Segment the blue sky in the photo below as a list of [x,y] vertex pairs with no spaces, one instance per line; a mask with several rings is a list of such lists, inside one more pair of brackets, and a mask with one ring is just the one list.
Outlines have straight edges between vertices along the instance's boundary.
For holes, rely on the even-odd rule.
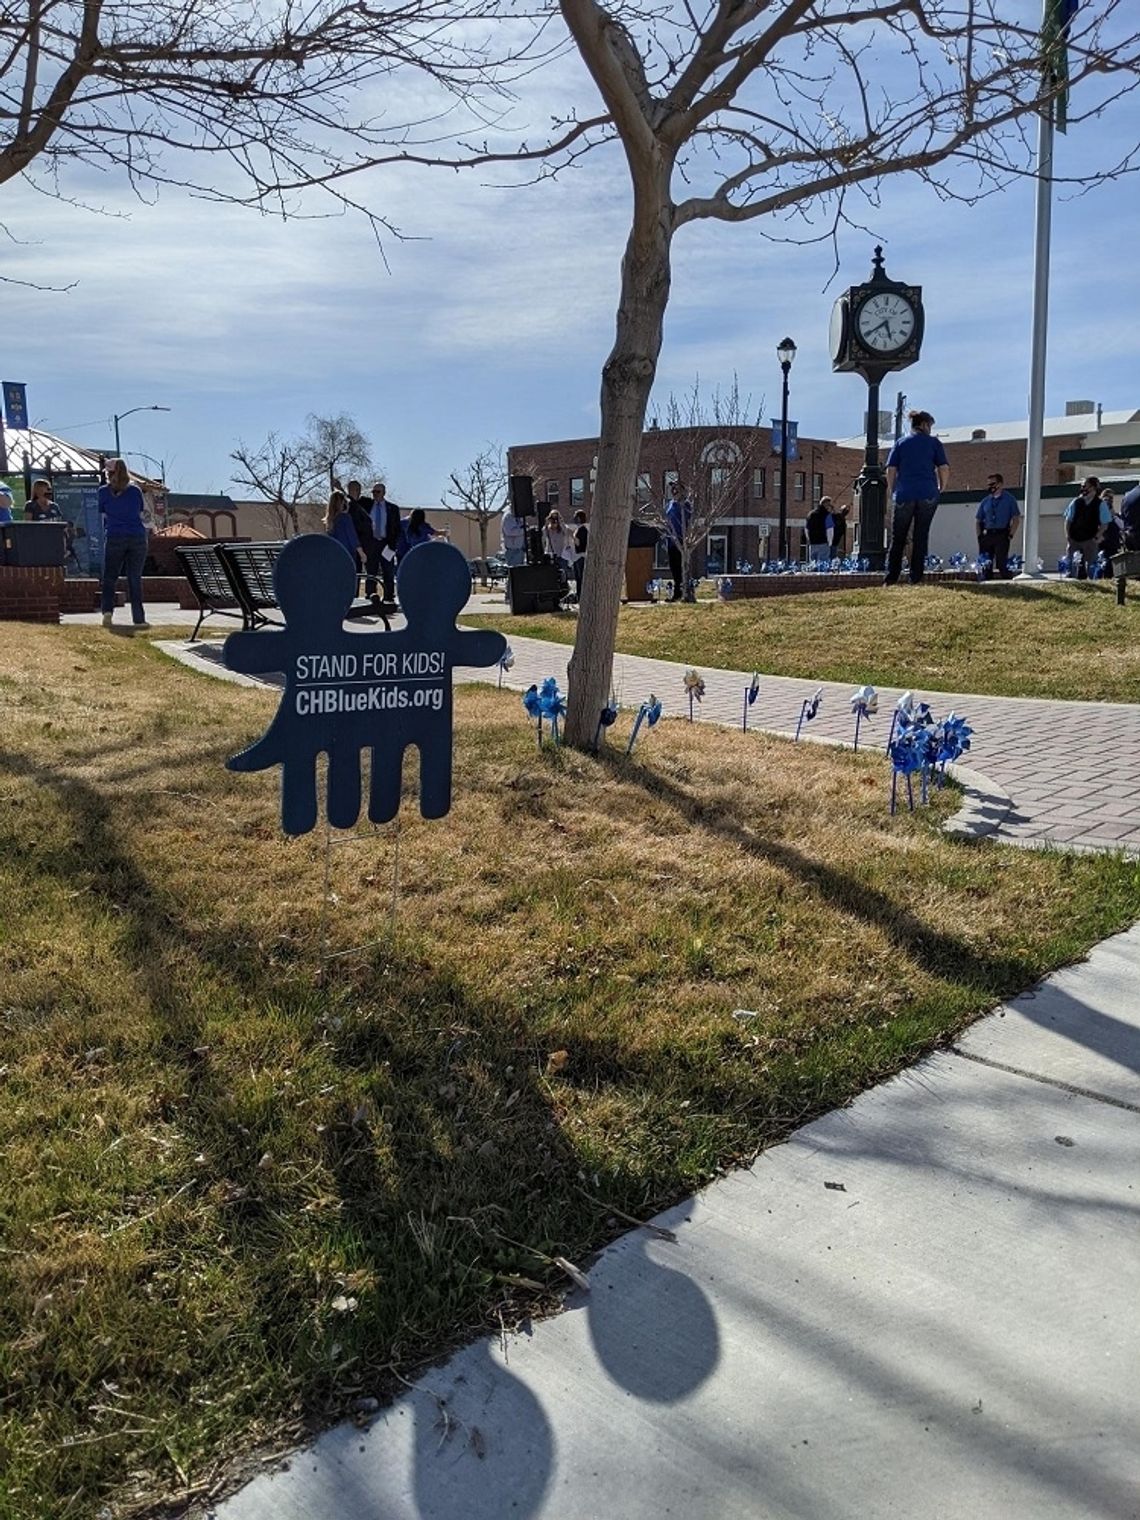
[[[94,214],[12,183],[0,189],[6,275],[76,288],[61,293],[5,286],[2,378],[27,382],[32,420],[75,441],[111,446],[111,413],[157,402],[172,412],[139,414],[123,423],[123,446],[163,460],[173,490],[230,491],[229,451],[270,431],[299,431],[308,412],[350,412],[373,440],[375,458],[401,503],[436,503],[451,470],[461,468],[489,441],[518,444],[595,433],[600,369],[610,344],[629,201],[624,168],[611,152],[560,180],[524,189],[501,188],[446,171],[391,171],[372,177],[366,195],[411,237],[386,242],[386,268],[364,223],[351,217],[285,222],[167,191],[147,206],[107,178],[80,187],[110,214]],[[758,224],[690,226],[676,239],[674,279],[656,395],[738,381],[757,409],[778,407],[777,342],[788,332],[798,344],[790,407],[804,435],[843,436],[859,430],[866,389],[856,377],[832,375],[827,352],[828,318],[836,290],[867,276],[875,236],[885,242],[889,273],[923,285],[928,316],[924,358],[897,383],[946,427],[1025,416],[1032,278],[1033,184],[1024,179],[973,208],[941,203],[926,186],[902,178],[887,182],[869,230],[843,234],[841,274],[829,288],[833,256],[828,246],[791,247],[765,239]],[[1055,414],[1069,398],[1088,397],[1110,408],[1140,406],[1134,351],[1140,298],[1140,209],[1135,182],[1128,179],[1079,195],[1060,187],[1055,200],[1048,407]],[[1124,109],[1058,139],[1058,173],[1080,173],[1120,154],[1131,109]]]

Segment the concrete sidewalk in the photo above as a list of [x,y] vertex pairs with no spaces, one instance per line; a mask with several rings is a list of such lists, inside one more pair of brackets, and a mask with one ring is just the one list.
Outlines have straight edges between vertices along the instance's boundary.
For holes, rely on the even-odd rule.
[[519,1335],[477,1343],[425,1377],[365,1431],[343,1425],[216,1508],[218,1520],[559,1520],[784,1520],[1137,1520],[1140,1508],[1140,925],[974,1026],[960,1042],[819,1121],[658,1220],[676,1241],[642,1228],[614,1243],[590,1268],[591,1292],[574,1292],[562,1314]]

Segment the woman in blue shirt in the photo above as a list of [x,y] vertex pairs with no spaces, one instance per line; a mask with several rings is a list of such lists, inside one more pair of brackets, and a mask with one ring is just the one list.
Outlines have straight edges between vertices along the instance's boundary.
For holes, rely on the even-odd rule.
[[339,490],[334,490],[330,496],[325,521],[326,532],[339,542],[352,559],[355,568],[363,563],[364,557],[345,494]]
[[406,554],[413,548],[429,541],[438,535],[427,523],[425,509],[415,508],[402,526],[397,546],[397,561],[402,561]]
[[111,627],[118,579],[125,572],[134,628],[149,628],[146,621],[142,595],[142,576],[148,549],[148,531],[144,519],[145,505],[141,490],[131,482],[128,469],[123,459],[113,459],[107,467],[107,484],[99,489],[98,506],[104,522],[104,548],[101,602],[103,627]]

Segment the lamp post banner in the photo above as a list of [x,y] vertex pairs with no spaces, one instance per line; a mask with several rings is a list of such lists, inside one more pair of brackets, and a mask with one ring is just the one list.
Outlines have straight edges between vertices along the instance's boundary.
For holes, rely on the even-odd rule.
[[[788,424],[787,457],[791,462],[799,459],[798,446],[798,422],[789,420]],[[782,446],[781,425],[779,419],[772,419],[771,452],[779,454],[783,452]]]
[[6,423],[9,428],[22,430],[28,428],[26,393],[26,387],[24,383],[9,382],[5,381],[2,385],[4,410]]

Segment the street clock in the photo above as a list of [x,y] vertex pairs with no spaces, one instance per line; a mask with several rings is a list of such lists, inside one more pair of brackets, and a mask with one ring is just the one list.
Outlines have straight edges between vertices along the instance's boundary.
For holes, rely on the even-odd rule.
[[859,373],[870,382],[881,380],[887,373],[907,367],[919,359],[924,331],[924,316],[921,288],[890,280],[885,271],[882,248],[876,246],[870,280],[847,290],[836,301],[831,315],[830,343],[833,371]]

